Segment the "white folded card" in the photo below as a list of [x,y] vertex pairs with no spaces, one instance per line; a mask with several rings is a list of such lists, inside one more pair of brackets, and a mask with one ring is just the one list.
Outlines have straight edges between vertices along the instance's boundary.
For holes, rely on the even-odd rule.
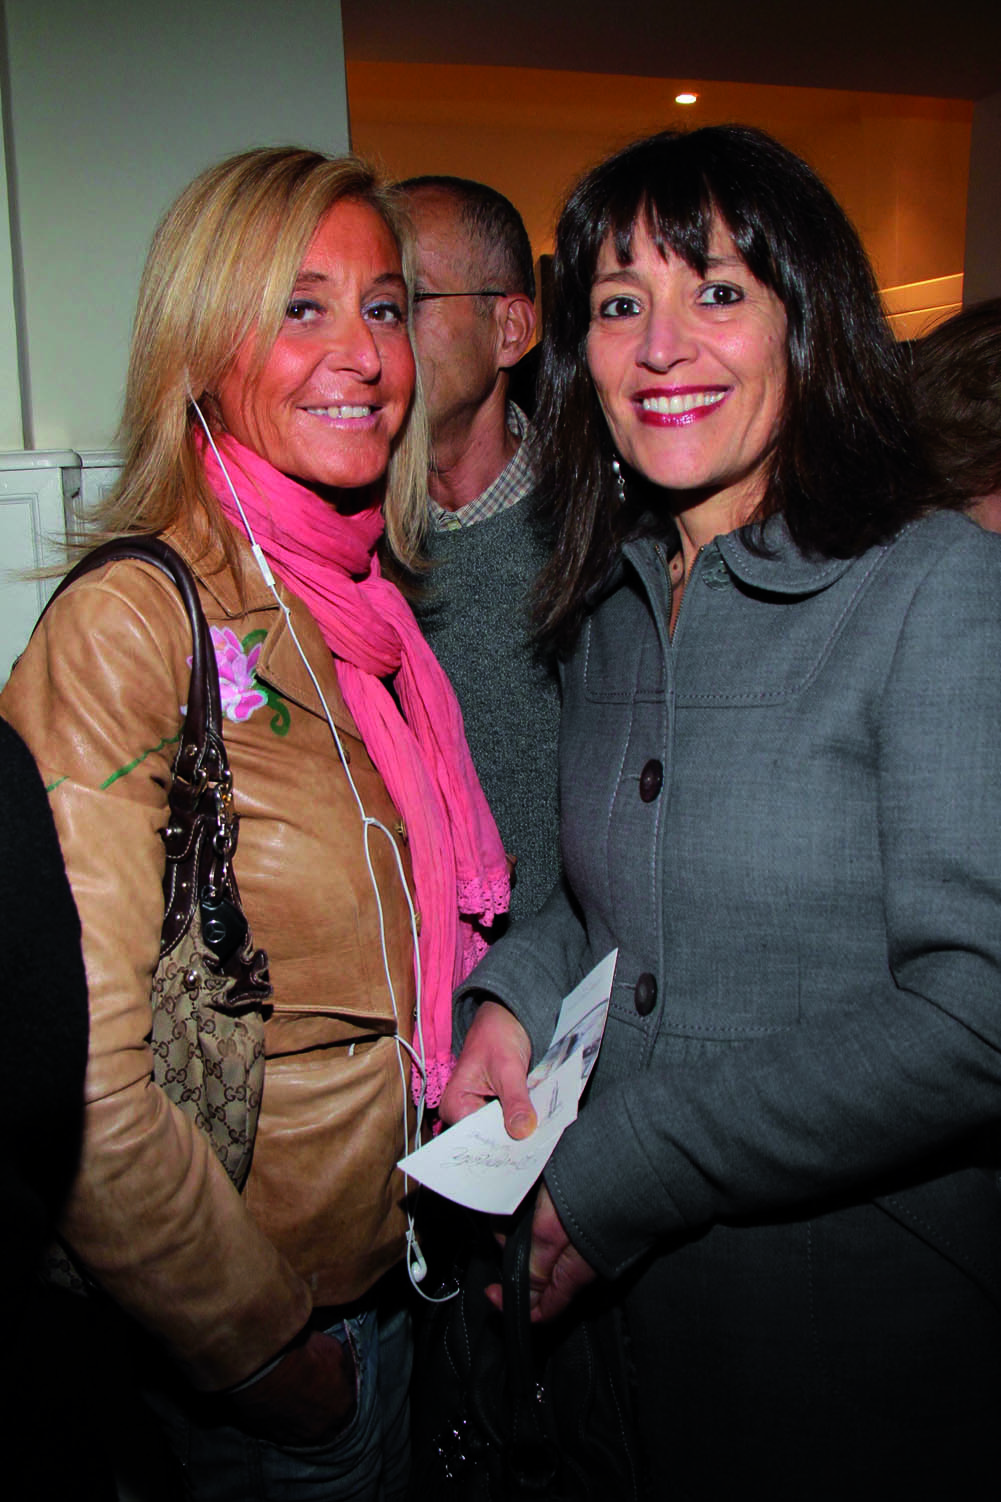
[[600,1048],[617,959],[617,949],[606,956],[563,1001],[552,1044],[528,1077],[529,1092],[538,1120],[535,1132],[524,1140],[514,1140],[505,1132],[500,1104],[493,1100],[399,1162],[405,1173],[445,1197],[473,1209],[498,1214],[512,1213],[538,1178],[561,1135],[577,1114],[578,1102]]

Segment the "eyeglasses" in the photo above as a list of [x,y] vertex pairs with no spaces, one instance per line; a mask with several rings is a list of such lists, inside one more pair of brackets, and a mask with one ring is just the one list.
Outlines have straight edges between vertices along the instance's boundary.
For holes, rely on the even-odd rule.
[[413,294],[412,302],[418,304],[429,301],[460,297],[503,297],[508,295],[503,291],[494,289],[482,289],[470,291],[436,292],[418,291]]

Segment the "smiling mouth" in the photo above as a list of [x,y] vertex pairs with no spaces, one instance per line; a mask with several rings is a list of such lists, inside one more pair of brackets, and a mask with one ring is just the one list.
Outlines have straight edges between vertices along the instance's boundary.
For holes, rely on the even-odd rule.
[[311,415],[315,415],[332,419],[356,419],[370,417],[379,409],[369,405],[342,405],[340,406],[318,407],[308,407],[304,409]]
[[645,395],[640,398],[640,405],[643,411],[661,415],[680,415],[697,409],[715,406],[724,399],[727,394],[726,390],[705,390],[663,395]]

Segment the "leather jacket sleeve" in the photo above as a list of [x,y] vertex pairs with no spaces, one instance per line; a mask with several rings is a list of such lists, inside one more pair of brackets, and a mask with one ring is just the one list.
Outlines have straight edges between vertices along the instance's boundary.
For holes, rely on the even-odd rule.
[[161,1340],[197,1385],[210,1390],[236,1383],[258,1368],[300,1330],[311,1312],[309,1289],[254,1223],[202,1133],[151,1081],[150,990],[162,919],[163,827],[171,761],[188,684],[189,630],[182,606],[168,583],[143,566],[127,562],[86,578],[58,600],[43,619],[4,691],[0,706],[36,756],[46,784],[80,918],[90,998],[91,1040],[86,1089],[86,1118],[80,1170],[61,1229],[73,1252],[114,1300]]

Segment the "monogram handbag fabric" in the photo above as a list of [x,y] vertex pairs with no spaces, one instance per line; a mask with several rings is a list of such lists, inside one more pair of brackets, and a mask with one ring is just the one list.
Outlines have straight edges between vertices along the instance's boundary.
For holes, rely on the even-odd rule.
[[239,1013],[227,1010],[228,977],[212,969],[213,957],[202,941],[200,925],[193,922],[170,953],[161,957],[152,983],[152,1022],[153,1077],[172,1101],[194,1118],[196,1126],[210,1138],[213,1149],[237,1187],[241,1187],[249,1169],[262,1093],[264,1069],[263,1018],[256,1008]]

